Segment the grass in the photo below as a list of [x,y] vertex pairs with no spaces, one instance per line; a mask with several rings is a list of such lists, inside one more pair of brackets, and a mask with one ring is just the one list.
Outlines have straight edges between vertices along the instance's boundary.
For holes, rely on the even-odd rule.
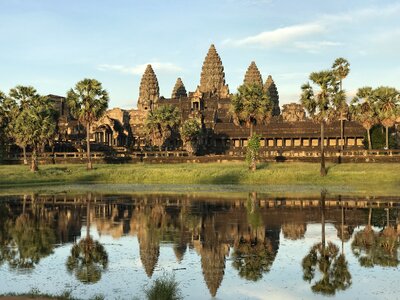
[[164,274],[164,275],[156,279],[152,285],[152,286],[145,290],[146,300],[178,300],[183,299],[179,286],[174,277],[175,276],[169,276]]
[[229,184],[235,186],[249,185],[254,186],[259,186],[264,188],[280,186],[288,186],[305,189],[310,188],[331,188],[335,190],[358,191],[381,191],[399,194],[400,188],[399,164],[391,164],[387,163],[377,164],[368,163],[328,164],[328,175],[324,177],[319,176],[319,164],[294,162],[288,163],[267,163],[259,164],[257,172],[250,172],[247,168],[245,163],[231,162],[227,163],[207,163],[197,164],[193,163],[177,164],[96,164],[93,171],[87,171],[84,165],[42,165],[39,172],[35,173],[30,172],[27,166],[19,165],[0,165],[0,189],[27,187],[93,183],[100,184],[147,184],[170,185],[218,185]]

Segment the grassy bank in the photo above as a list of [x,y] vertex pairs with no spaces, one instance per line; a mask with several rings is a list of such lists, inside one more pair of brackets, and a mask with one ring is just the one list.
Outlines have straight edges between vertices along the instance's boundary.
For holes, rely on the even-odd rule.
[[267,186],[282,185],[299,186],[331,187],[364,190],[383,190],[400,191],[399,164],[328,164],[328,176],[322,178],[319,174],[319,164],[313,163],[267,163],[259,165],[259,169],[255,172],[248,171],[244,163],[218,163],[196,164],[188,163],[186,164],[127,164],[121,165],[101,164],[95,165],[95,170],[87,171],[84,165],[42,165],[38,173],[31,173],[26,166],[19,165],[15,166],[0,166],[0,188],[23,186],[94,183],[121,184],[209,184],[260,185]]

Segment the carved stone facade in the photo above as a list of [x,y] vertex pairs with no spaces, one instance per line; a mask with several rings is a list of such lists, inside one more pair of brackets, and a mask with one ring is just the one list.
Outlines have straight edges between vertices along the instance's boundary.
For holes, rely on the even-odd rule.
[[304,109],[301,104],[293,103],[289,103],[291,104],[287,104],[283,105],[282,116],[283,120],[287,122],[294,122],[305,121],[306,117],[306,114]]

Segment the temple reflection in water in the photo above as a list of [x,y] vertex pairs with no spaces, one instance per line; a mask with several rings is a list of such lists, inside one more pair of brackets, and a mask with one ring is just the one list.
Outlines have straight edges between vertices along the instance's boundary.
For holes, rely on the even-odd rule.
[[[44,195],[2,196],[0,204],[0,264],[8,265],[10,269],[28,272],[36,267],[42,259],[50,255],[61,245],[72,244],[71,252],[65,263],[70,273],[83,283],[94,283],[100,280],[102,273],[106,273],[108,264],[112,264],[105,246],[91,236],[96,232],[100,236],[107,235],[117,240],[124,236],[134,236],[138,239],[140,260],[147,278],[152,277],[157,268],[163,244],[171,246],[177,263],[184,262],[187,251],[194,251],[200,258],[203,278],[211,296],[216,296],[228,265],[244,280],[252,282],[258,281],[270,272],[278,253],[282,239],[293,241],[304,239],[308,224],[322,224],[320,242],[312,246],[309,252],[299,265],[303,267],[304,280],[310,282],[312,292],[331,295],[337,291],[347,289],[351,284],[352,278],[347,266],[347,257],[354,254],[362,267],[385,266],[395,267],[399,265],[399,238],[400,230],[399,213],[400,203],[391,198],[350,198],[338,197],[330,198],[323,195],[313,198],[275,198],[251,192],[247,197],[213,198],[204,196],[178,195],[99,195],[90,193],[82,195]],[[325,240],[325,222],[333,224],[342,245]],[[351,242],[351,253],[344,253],[343,243]],[[315,277],[316,272],[322,273]]]

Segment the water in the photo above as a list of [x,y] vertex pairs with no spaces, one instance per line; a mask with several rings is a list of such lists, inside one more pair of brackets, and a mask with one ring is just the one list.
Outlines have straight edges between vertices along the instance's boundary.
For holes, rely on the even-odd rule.
[[274,197],[268,194],[255,193],[241,194],[159,194],[102,194],[80,193],[6,195],[0,196],[0,293],[24,293],[34,289],[44,293],[59,294],[64,291],[71,291],[73,296],[86,299],[102,294],[107,299],[144,299],[144,289],[149,287],[155,278],[173,273],[185,298],[190,299],[273,299],[317,299],[326,298],[349,299],[398,299],[399,270],[400,198],[392,197],[371,198],[351,196],[300,196],[293,198]]

